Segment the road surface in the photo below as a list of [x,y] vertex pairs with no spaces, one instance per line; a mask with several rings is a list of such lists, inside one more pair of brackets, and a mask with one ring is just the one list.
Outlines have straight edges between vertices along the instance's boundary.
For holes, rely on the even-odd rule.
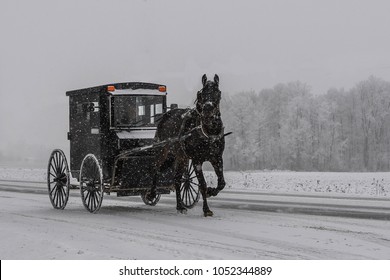
[[204,218],[202,214],[201,201],[185,215],[178,214],[175,209],[175,194],[163,195],[159,203],[153,207],[144,205],[140,197],[124,197],[118,198],[114,195],[104,197],[102,209],[96,214],[91,214],[83,207],[78,190],[72,190],[66,210],[56,210],[52,208],[47,193],[45,184],[40,182],[0,180],[0,259],[7,259],[390,259],[390,201],[385,198],[370,198],[316,195],[282,194],[224,190],[218,197],[209,199],[209,206],[214,212],[214,217]]

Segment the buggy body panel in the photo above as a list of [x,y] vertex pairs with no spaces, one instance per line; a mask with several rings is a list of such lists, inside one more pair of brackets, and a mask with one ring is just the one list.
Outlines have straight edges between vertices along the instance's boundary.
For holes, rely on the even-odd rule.
[[[101,163],[104,180],[109,181],[113,172],[115,159],[123,152],[148,145],[153,143],[158,120],[157,108],[160,115],[166,112],[166,92],[159,89],[165,89],[164,85],[159,84],[132,82],[111,84],[65,92],[69,99],[69,129],[68,138],[70,142],[70,166],[72,176],[78,179],[82,160],[88,154],[94,154]],[[140,112],[133,115],[140,120],[134,119],[124,123],[118,123],[119,110],[123,111],[125,116],[130,109]],[[146,164],[139,164],[140,170],[126,170],[141,177],[143,172],[150,173],[150,168],[140,168]],[[132,164],[136,167],[139,160]],[[134,183],[142,181],[138,178]],[[153,104],[157,100],[159,104]]]

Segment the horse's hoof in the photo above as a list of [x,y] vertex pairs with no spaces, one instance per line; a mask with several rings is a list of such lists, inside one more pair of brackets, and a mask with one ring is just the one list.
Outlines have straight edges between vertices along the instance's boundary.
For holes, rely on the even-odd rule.
[[204,217],[209,217],[213,216],[213,212],[210,210],[206,211],[204,211]]
[[219,192],[215,189],[217,188],[213,188],[209,187],[207,189],[207,197],[216,196],[216,194]]
[[182,214],[187,214],[187,209],[185,208],[181,209],[177,209],[177,213]]

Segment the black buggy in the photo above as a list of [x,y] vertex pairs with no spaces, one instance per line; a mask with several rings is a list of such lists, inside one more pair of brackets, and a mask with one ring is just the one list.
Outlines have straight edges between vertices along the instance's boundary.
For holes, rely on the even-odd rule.
[[[65,92],[69,99],[69,125],[68,140],[70,140],[70,167],[63,151],[59,149],[54,150],[51,154],[48,164],[47,174],[48,190],[51,203],[55,209],[64,209],[68,201],[70,188],[79,188],[83,204],[87,210],[95,214],[101,207],[104,193],[109,194],[114,193],[118,196],[129,196],[140,195],[145,204],[153,206],[159,201],[161,194],[168,194],[174,190],[174,175],[173,166],[167,166],[164,172],[154,177],[156,173],[154,164],[155,156],[164,143],[155,142],[154,138],[159,118],[168,111],[166,86],[158,84],[134,82],[106,85]],[[183,202],[187,208],[192,208],[199,199],[199,189],[191,162],[183,175],[180,191]],[[158,190],[155,195],[151,197],[151,188],[155,182]],[[79,185],[72,185],[70,181],[70,175],[78,180]]]

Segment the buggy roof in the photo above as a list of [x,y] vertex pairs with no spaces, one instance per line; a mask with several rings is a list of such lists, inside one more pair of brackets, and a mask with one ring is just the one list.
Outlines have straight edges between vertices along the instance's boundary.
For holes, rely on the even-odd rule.
[[[118,94],[140,94],[140,90],[150,90],[144,92],[145,94],[156,95],[166,95],[166,92],[160,92],[158,87],[166,87],[165,85],[159,84],[140,82],[126,82],[122,83],[115,83],[98,86],[93,87],[74,90],[68,91],[66,92],[66,96],[72,96],[80,94],[91,93],[98,93],[105,94],[109,93],[114,94],[116,89]],[[115,90],[109,90],[108,87],[113,86]],[[132,93],[132,89],[134,92]],[[153,91],[156,90],[156,92]]]

